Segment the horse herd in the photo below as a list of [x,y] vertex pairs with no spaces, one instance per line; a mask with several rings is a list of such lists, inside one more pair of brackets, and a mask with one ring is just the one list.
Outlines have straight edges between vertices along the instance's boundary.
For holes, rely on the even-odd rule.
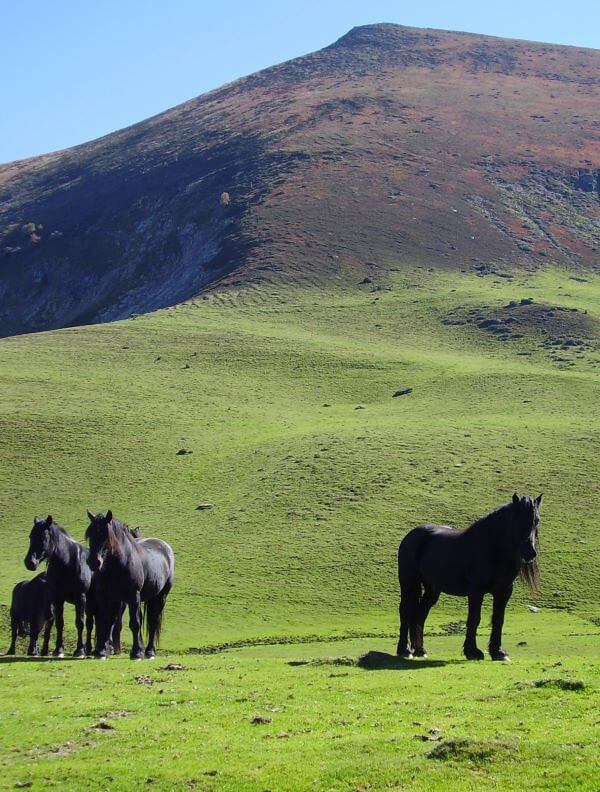
[[[74,657],[92,655],[92,634],[95,626],[94,656],[101,659],[120,652],[121,619],[125,608],[129,607],[129,624],[132,634],[132,646],[130,656],[134,659],[155,658],[164,607],[174,579],[174,554],[169,545],[159,538],[140,538],[139,531],[130,529],[109,512],[95,515],[88,511],[89,525],[86,531],[87,547],[76,541],[48,515],[46,520],[35,518],[24,563],[28,570],[35,571],[43,560],[47,561],[47,571],[14,586],[11,607],[11,623],[12,639],[8,654],[15,654],[17,636],[29,633],[28,656],[38,656],[38,637],[43,627],[44,633],[41,655],[48,655],[51,626],[56,626],[55,657],[64,657],[63,634],[65,601],[74,605],[77,640]],[[147,643],[144,649],[142,638],[142,625],[145,620],[147,629]],[[84,641],[84,616],[86,632]]]
[[[63,608],[65,601],[75,605],[77,633],[76,657],[91,653],[94,622],[97,630],[94,657],[103,658],[120,651],[121,617],[128,606],[133,639],[131,658],[155,657],[163,610],[174,578],[174,554],[167,543],[159,539],[141,538],[109,512],[102,514],[87,513],[90,520],[86,533],[89,549],[75,541],[50,516],[45,520],[35,519],[25,564],[32,571],[46,558],[47,572],[17,585],[13,592],[11,654],[22,622],[29,622],[30,639],[28,653],[36,656],[38,635],[45,625],[42,654],[47,654],[52,619],[57,624],[55,656],[63,657]],[[520,576],[532,593],[536,591],[538,580],[537,543],[542,495],[535,498],[514,494],[512,499],[461,531],[443,525],[423,524],[408,532],[398,548],[398,576],[400,587],[400,633],[396,655],[406,658],[425,657],[424,626],[430,610],[442,593],[468,598],[468,613],[463,651],[468,660],[483,660],[483,652],[477,647],[476,638],[485,593],[493,595],[492,628],[488,647],[492,660],[509,660],[501,642],[505,608],[511,596],[515,579]],[[147,618],[148,641],[145,650],[141,640],[142,604]],[[83,639],[84,615],[87,629],[85,643]]]

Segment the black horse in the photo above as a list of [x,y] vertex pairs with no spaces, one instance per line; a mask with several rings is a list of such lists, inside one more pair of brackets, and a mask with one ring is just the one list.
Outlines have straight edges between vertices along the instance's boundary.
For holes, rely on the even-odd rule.
[[429,612],[441,593],[468,597],[468,618],[463,652],[468,660],[480,660],[485,657],[476,644],[476,634],[480,619],[482,602],[485,594],[493,595],[492,629],[489,644],[490,656],[495,660],[509,660],[508,655],[500,646],[505,609],[512,593],[514,581],[519,574],[532,592],[536,592],[539,579],[537,556],[538,527],[540,520],[539,511],[542,495],[534,499],[527,496],[521,498],[515,493],[511,501],[479,519],[462,532],[446,526],[426,524],[414,528],[403,538],[398,551],[398,572],[400,587],[400,632],[397,653],[401,657],[426,656],[423,640],[424,625]]
[[10,613],[12,638],[7,654],[15,655],[17,637],[24,637],[29,635],[29,644],[27,652],[28,656],[38,656],[38,636],[44,627],[44,635],[41,654],[46,657],[48,651],[50,635],[53,623],[53,616],[49,588],[46,573],[42,573],[29,580],[25,580],[15,585],[12,594]]
[[[86,647],[86,654],[90,657],[93,653],[92,633],[94,624],[97,620],[97,615],[101,606],[101,593],[99,590],[97,573],[93,573],[91,585],[86,600],[86,624],[87,628]],[[122,618],[127,604],[121,601],[117,618],[112,628],[109,638],[109,643],[110,653],[116,655],[121,654],[121,642]],[[129,529],[132,538],[137,539],[141,537],[141,530],[138,528]]]
[[[95,515],[88,511],[90,523],[85,534],[90,546],[88,564],[95,573],[98,599],[95,657],[105,658],[110,650],[109,643],[112,629],[119,616],[122,601],[128,604],[133,642],[131,650],[131,659],[154,658],[160,633],[164,606],[174,580],[174,553],[166,542],[156,538],[135,539],[128,527],[113,516],[110,510],[105,514]],[[142,641],[142,602],[148,631],[148,640],[145,652]]]
[[[46,520],[35,518],[30,537],[29,549],[24,562],[27,569],[34,571],[42,560],[47,559],[47,579],[56,627],[56,646],[53,654],[57,657],[64,657],[63,637],[64,619],[63,611],[65,601],[75,605],[75,620],[77,632],[77,645],[74,653],[74,657],[85,657],[85,645],[83,641],[84,615],[86,611],[86,596],[90,588],[92,576],[88,563],[88,549],[71,538],[65,529],[53,522],[53,518],[49,515]],[[88,609],[88,639],[91,634],[90,614]]]

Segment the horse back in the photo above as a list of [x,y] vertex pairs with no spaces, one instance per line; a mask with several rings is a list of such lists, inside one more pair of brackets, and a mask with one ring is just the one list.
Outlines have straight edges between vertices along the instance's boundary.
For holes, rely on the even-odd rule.
[[15,618],[30,623],[34,617],[42,615],[44,619],[50,618],[51,614],[50,605],[50,598],[48,582],[45,571],[31,579],[22,581],[13,588],[11,603],[11,615]]
[[398,554],[398,571],[400,583],[422,583],[435,590],[451,594],[467,594],[469,572],[472,564],[468,548],[463,540],[464,532],[445,525],[423,524],[411,530],[400,543]]
[[174,577],[174,554],[170,546],[163,540],[156,538],[143,538],[135,541],[139,549],[144,571],[144,583],[143,592],[149,596],[159,593],[167,584],[172,585]]

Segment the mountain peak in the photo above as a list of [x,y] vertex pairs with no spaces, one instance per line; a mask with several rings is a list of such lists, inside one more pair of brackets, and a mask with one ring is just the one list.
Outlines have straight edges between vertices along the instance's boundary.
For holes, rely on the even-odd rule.
[[330,279],[353,283],[371,272],[364,262],[377,262],[380,270],[416,265],[496,272],[535,268],[548,261],[573,269],[598,266],[600,189],[600,143],[596,122],[600,93],[600,52],[389,24],[358,26],[323,50],[259,72],[116,133],[56,154],[0,166],[0,333],[5,334],[120,318],[180,302],[208,289],[241,288],[267,282],[322,283]]

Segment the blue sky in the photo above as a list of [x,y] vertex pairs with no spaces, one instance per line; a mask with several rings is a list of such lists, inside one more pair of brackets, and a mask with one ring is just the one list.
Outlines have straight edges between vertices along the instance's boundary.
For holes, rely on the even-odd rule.
[[328,45],[356,25],[383,22],[485,33],[494,35],[600,48],[600,0],[571,0],[567,3],[550,0],[477,0],[426,0],[406,2],[402,0],[306,0],[299,2],[256,0],[213,2],[194,0],[31,0],[27,3],[0,0],[0,163],[74,145],[134,123],[220,85],[257,70]]

